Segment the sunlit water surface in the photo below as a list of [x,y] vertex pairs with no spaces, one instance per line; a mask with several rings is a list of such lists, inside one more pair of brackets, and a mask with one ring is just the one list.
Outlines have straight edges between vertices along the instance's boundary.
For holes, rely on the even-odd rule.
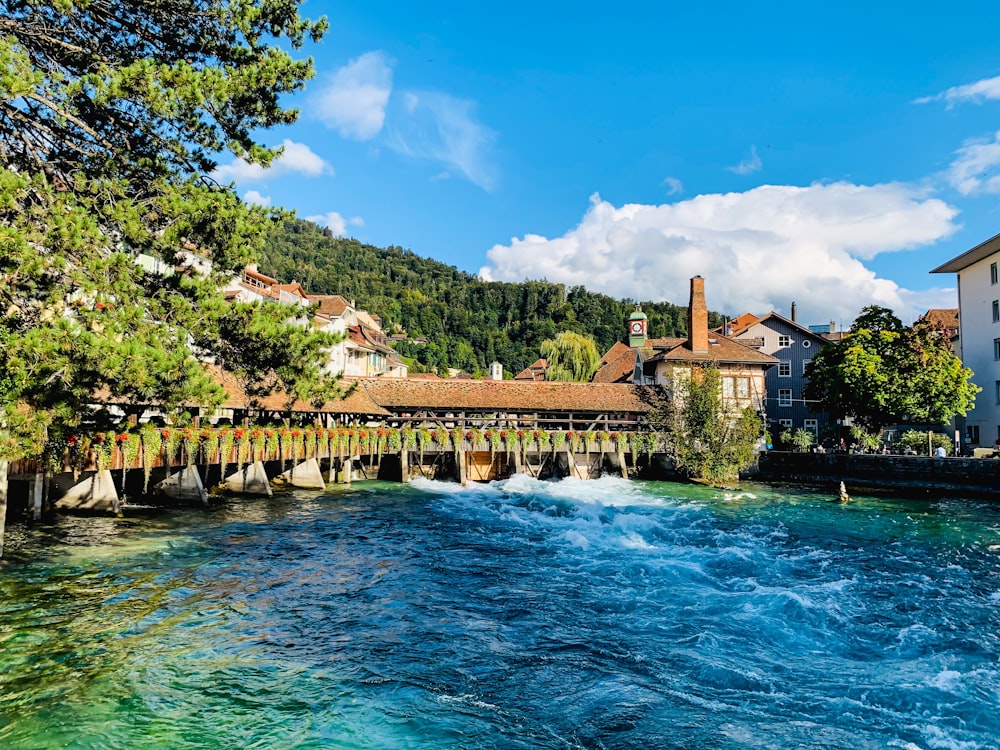
[[143,519],[62,519],[50,525],[9,529],[7,565],[0,569],[0,746],[4,748],[685,748],[989,748],[1000,744],[1000,510],[984,502],[856,498],[848,505],[818,494],[748,485],[738,492],[610,479],[547,483],[521,477],[488,486],[360,484],[344,491],[225,502],[209,511],[186,510]]

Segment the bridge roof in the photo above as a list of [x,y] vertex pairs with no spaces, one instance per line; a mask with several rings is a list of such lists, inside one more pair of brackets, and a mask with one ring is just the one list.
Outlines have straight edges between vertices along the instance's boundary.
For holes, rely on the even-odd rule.
[[443,380],[437,381],[380,378],[359,380],[361,385],[375,404],[390,411],[412,411],[421,409],[478,411],[612,413],[645,413],[650,410],[645,387],[622,384],[503,381],[481,380]]

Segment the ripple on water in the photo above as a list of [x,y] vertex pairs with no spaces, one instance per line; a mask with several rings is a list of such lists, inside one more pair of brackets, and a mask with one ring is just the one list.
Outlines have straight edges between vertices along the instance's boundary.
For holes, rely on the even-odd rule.
[[519,478],[470,488],[419,480],[409,487],[367,482],[329,494],[300,493],[139,520],[61,519],[48,527],[14,528],[11,564],[0,570],[0,746],[7,748],[117,748],[704,747],[991,748],[1000,734],[1000,618],[998,614],[1000,517],[994,508],[957,499],[941,503],[858,497],[846,508],[819,495],[754,486],[738,492],[622,480],[543,482]]

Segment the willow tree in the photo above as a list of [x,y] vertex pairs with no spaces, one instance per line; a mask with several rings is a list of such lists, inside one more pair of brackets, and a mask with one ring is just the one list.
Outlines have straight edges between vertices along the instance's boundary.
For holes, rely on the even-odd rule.
[[600,360],[594,340],[588,336],[568,331],[558,334],[555,338],[543,341],[540,346],[541,356],[547,360],[545,379],[551,381],[589,382],[597,370]]
[[[219,400],[221,391],[207,378],[187,345],[193,335],[207,341],[214,329],[220,278],[247,261],[259,248],[269,217],[267,210],[242,203],[231,186],[219,186],[209,175],[226,154],[265,166],[278,154],[255,140],[260,130],[294,121],[298,113],[282,105],[281,97],[300,88],[313,73],[311,61],[293,56],[307,40],[319,40],[326,22],[301,19],[296,0],[0,0],[0,339],[4,345],[6,371],[0,385],[0,444],[4,460],[39,451],[39,440],[77,424],[97,389],[118,400],[175,406],[189,401],[210,404]],[[214,271],[204,278],[180,273],[169,279],[145,274],[133,261],[139,251],[176,263],[183,248],[194,248],[212,260]]]
[[715,485],[723,484],[738,480],[740,472],[750,467],[757,457],[757,448],[763,432],[763,420],[752,407],[745,407],[723,396],[721,373],[717,367],[694,365],[688,376],[676,377],[666,421],[668,440],[677,470],[696,480]]

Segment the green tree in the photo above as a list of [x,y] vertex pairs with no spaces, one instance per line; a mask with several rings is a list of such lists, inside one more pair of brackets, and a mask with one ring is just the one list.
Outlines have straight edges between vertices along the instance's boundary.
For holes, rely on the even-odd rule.
[[689,377],[677,377],[667,421],[667,433],[676,468],[690,477],[714,485],[723,484],[738,480],[740,472],[751,466],[756,459],[758,442],[764,431],[763,419],[750,407],[740,408],[722,398],[722,377],[718,368],[713,366],[694,366]]
[[574,332],[563,331],[553,339],[547,339],[541,343],[540,350],[542,358],[547,359],[546,380],[555,381],[589,382],[598,368],[600,359],[594,339]]
[[932,424],[942,424],[957,414],[964,414],[974,403],[975,394],[981,390],[969,381],[972,374],[951,351],[947,335],[923,320],[906,329],[888,309],[871,306],[864,309],[849,333],[842,340],[825,345],[809,363],[806,374],[809,379],[805,391],[805,399],[819,402],[835,418],[851,418],[868,432],[876,434],[885,426],[905,419]]
[[[76,425],[97,390],[109,399],[175,406],[192,400],[209,405],[221,398],[221,390],[206,377],[187,344],[192,336],[207,341],[219,311],[219,281],[228,271],[239,267],[260,249],[267,224],[280,214],[244,204],[230,186],[219,186],[210,176],[223,153],[265,166],[279,153],[255,141],[260,130],[293,121],[298,113],[282,105],[282,96],[301,88],[313,72],[311,61],[292,56],[307,39],[319,40],[327,23],[300,19],[296,0],[58,0],[0,0],[0,330],[7,372],[0,393],[0,442],[6,459],[40,450],[40,437]],[[204,279],[181,273],[170,279],[145,274],[133,261],[140,250],[178,264],[189,247],[207,255],[215,271]]]

